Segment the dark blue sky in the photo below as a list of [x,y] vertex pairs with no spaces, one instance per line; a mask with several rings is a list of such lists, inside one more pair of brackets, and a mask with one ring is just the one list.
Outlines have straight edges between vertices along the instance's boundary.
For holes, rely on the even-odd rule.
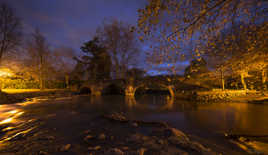
[[50,44],[54,46],[60,46],[62,45],[71,47],[78,50],[82,43],[91,39],[94,34],[96,29],[101,23],[105,18],[116,18],[123,21],[136,25],[138,15],[137,10],[142,7],[146,4],[146,0],[0,0],[1,1],[8,3],[11,7],[15,9],[17,15],[22,19],[24,26],[25,32],[31,32],[37,27],[43,32]]
[[[10,5],[14,9],[16,13],[22,20],[24,28],[25,35],[29,34],[33,32],[35,28],[39,28],[41,32],[45,35],[48,41],[51,46],[55,47],[64,46],[73,48],[78,54],[80,51],[80,46],[86,41],[90,40],[95,33],[97,27],[102,23],[105,18],[116,18],[125,22],[127,22],[136,26],[138,17],[138,13],[137,10],[144,7],[148,0],[0,0],[0,2],[4,2]],[[138,64],[139,67],[147,68],[143,55],[145,55],[141,54],[140,62]],[[154,69],[150,69],[148,73],[155,74],[159,72]],[[168,65],[163,64],[160,66],[162,68]],[[165,71],[161,71],[161,73],[166,73]]]

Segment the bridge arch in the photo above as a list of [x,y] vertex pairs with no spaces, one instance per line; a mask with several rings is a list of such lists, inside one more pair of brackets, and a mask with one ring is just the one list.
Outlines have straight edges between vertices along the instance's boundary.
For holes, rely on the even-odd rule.
[[[135,95],[137,92],[137,90],[143,87],[147,88],[152,89],[152,85],[151,87],[150,84],[139,84],[141,85],[133,86],[129,86],[127,87],[125,93],[126,91],[126,96],[127,94],[131,96],[135,96]],[[170,97],[174,97],[175,95],[174,88],[175,87],[170,85],[156,84],[157,86],[167,90],[169,93]]]
[[91,94],[91,88],[87,86],[84,86],[79,89],[79,94]]
[[114,83],[109,83],[105,85],[102,90],[102,94],[105,95],[122,95],[126,94],[124,92],[124,87],[122,85]]

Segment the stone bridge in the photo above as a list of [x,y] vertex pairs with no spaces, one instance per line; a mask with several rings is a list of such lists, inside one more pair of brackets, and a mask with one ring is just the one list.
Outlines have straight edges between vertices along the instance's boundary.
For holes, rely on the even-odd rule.
[[154,86],[156,86],[162,89],[168,90],[171,97],[174,97],[175,93],[174,86],[169,79],[158,79],[150,77],[151,78],[137,79],[125,80],[125,79],[105,80],[106,81],[97,82],[89,81],[84,83],[80,88],[80,90],[84,88],[86,88],[90,89],[91,95],[101,95],[107,87],[112,86],[110,85],[115,85],[121,89],[123,94],[126,96],[135,96],[136,91],[137,89],[143,87],[141,88],[149,89],[153,87]]

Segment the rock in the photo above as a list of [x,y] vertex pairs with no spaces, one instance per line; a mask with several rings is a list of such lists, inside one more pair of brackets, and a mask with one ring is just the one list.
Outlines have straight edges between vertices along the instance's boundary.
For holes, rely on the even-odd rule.
[[145,148],[141,148],[138,150],[138,154],[140,155],[144,155],[144,154],[146,150]]
[[39,153],[37,154],[42,155],[48,155],[48,153],[44,151],[39,151]]
[[112,120],[121,121],[128,121],[126,117],[122,114],[118,113],[114,113],[110,115],[106,115],[105,117],[108,118]]
[[62,151],[68,151],[70,149],[71,145],[72,144],[68,144],[64,146],[59,150]]
[[123,150],[125,151],[130,149],[129,148],[129,147],[125,146],[121,148]]
[[132,124],[133,127],[138,127],[138,123],[135,122],[133,123]]
[[141,141],[143,135],[137,133],[132,135],[128,138],[129,143],[130,142],[137,142]]
[[88,147],[88,150],[92,151],[96,151],[101,149],[101,146],[96,146],[94,147]]
[[168,137],[175,137],[183,141],[188,142],[189,140],[189,138],[182,132],[181,131],[174,128],[167,128],[169,129],[165,129],[167,130],[165,131]]
[[84,141],[87,141],[94,138],[93,136],[89,135],[87,135],[84,139]]
[[197,142],[191,142],[188,147],[189,148],[191,149],[189,150],[194,150],[194,151],[199,153],[200,154],[212,155],[216,155],[217,153],[208,148],[205,147],[201,144]]
[[104,135],[103,133],[99,135],[98,138],[100,140],[105,140],[106,137],[105,134]]
[[54,140],[56,138],[53,136],[47,136],[46,139],[50,140]]
[[159,142],[157,143],[163,145],[165,143],[164,140],[160,139],[156,141]]
[[91,130],[88,130],[84,131],[84,134],[88,134],[92,131]]
[[107,155],[124,155],[124,152],[117,148],[113,148],[109,150],[104,154]]

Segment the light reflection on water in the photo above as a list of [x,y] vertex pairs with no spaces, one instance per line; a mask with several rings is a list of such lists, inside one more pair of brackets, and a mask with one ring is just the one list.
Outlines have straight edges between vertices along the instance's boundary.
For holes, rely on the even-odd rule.
[[[42,109],[42,115],[57,117],[56,113],[60,110],[66,110],[69,112],[78,116],[83,113],[92,114],[115,112],[122,112],[134,119],[141,119],[149,121],[163,121],[167,122],[171,125],[180,129],[187,133],[205,137],[215,137],[226,132],[230,132],[239,134],[260,135],[268,135],[268,105],[259,105],[243,103],[226,103],[204,104],[198,104],[187,101],[177,100],[168,96],[158,95],[147,95],[138,98],[119,96],[81,96],[62,98],[36,98],[27,102],[14,105],[0,105],[0,125],[11,123],[17,123],[19,120],[19,116],[31,109]],[[35,103],[43,103],[39,105]]]

